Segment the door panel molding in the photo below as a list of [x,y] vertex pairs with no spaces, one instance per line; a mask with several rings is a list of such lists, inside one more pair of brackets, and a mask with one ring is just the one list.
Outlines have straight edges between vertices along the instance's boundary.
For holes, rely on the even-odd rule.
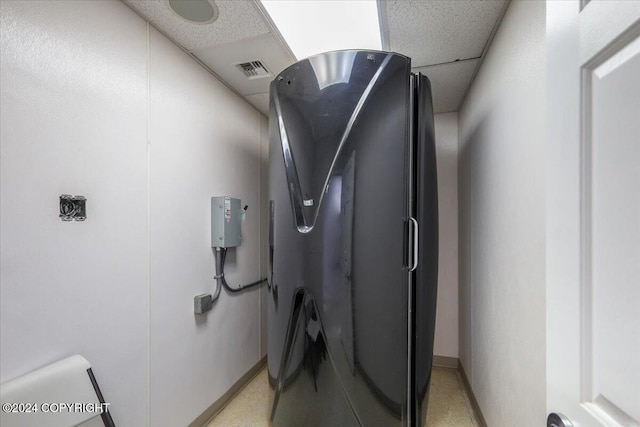
[[594,334],[598,332],[594,324],[598,318],[598,303],[593,296],[598,294],[594,284],[594,172],[594,114],[594,84],[596,80],[606,78],[607,74],[614,72],[636,55],[640,56],[640,20],[636,20],[634,24],[628,28],[582,66],[580,71],[581,79],[580,166],[580,277],[580,395],[583,408],[604,424],[611,426],[612,422],[627,426],[639,426],[640,422],[602,394],[596,376],[598,368]]
[[638,193],[633,184],[638,179],[636,139],[640,132],[634,115],[637,108],[637,56],[629,63],[626,48],[640,36],[640,2],[590,0],[587,5],[576,0],[561,2],[547,1],[547,89],[548,109],[546,254],[547,300],[547,410],[565,414],[574,424],[584,427],[620,426],[640,426],[640,416],[634,403],[640,382],[631,376],[640,371],[634,358],[640,353],[635,312],[630,308],[639,298],[634,285],[640,275],[633,263],[637,256],[635,212],[638,208]]

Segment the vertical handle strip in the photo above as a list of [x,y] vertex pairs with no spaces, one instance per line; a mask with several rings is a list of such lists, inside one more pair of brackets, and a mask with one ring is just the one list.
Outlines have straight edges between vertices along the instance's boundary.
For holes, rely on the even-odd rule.
[[274,271],[273,273],[274,253],[274,236],[275,204],[272,199],[269,203],[269,227],[268,234],[269,256],[269,260],[268,269],[269,267],[268,276],[269,278],[267,282],[269,290],[273,285],[273,279]]
[[419,242],[418,238],[419,234],[419,227],[418,223],[416,219],[410,216],[409,220],[413,225],[413,240],[412,244],[413,248],[412,255],[412,265],[409,271],[411,272],[415,271],[418,265],[419,253]]

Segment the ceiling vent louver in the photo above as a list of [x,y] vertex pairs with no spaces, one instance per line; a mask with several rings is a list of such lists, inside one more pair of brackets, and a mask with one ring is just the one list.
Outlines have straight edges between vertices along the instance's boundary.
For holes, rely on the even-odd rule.
[[237,64],[236,65],[237,67],[247,78],[252,79],[267,77],[271,76],[271,74],[259,59],[253,61]]

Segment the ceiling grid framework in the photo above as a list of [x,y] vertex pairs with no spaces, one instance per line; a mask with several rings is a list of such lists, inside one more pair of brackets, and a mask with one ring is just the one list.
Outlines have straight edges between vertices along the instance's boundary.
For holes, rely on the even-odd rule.
[[[507,0],[379,0],[378,8],[381,13],[382,32],[389,50],[411,57],[413,71],[425,74],[431,81],[435,114],[458,110],[468,90],[484,52],[508,4]],[[210,24],[193,23],[182,18],[171,9],[167,0],[123,0],[126,4],[191,55],[232,89],[264,114],[268,116],[268,91],[271,80],[285,68],[297,60],[267,15],[258,0],[214,0],[219,12],[219,18]],[[270,72],[271,76],[260,78],[247,78],[235,65],[256,60],[261,61]]]

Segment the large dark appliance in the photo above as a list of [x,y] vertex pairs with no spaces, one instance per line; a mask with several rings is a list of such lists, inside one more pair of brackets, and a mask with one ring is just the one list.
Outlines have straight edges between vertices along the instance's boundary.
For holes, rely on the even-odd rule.
[[436,161],[430,81],[424,76],[412,74],[409,57],[380,51],[339,51],[318,55],[293,64],[277,76],[270,87],[269,218],[268,373],[272,392],[270,415],[275,426],[416,426],[424,424],[432,360],[437,286],[438,224]]

